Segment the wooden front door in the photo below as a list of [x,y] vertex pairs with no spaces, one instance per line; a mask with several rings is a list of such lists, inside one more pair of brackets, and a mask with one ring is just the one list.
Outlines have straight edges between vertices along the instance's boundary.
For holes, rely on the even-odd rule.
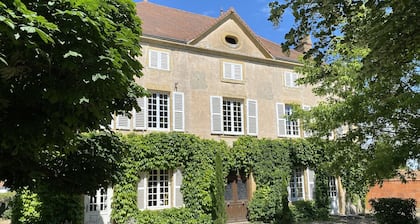
[[225,190],[225,200],[226,210],[228,222],[243,221],[247,220],[248,193],[248,188],[247,177],[239,175],[235,172],[231,172],[227,178],[227,184]]

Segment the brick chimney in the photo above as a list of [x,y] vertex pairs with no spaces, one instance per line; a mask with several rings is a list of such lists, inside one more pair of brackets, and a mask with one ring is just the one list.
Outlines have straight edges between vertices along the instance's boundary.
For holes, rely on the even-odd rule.
[[308,35],[304,37],[299,43],[295,50],[299,52],[304,53],[308,51],[312,48],[312,41],[310,35]]

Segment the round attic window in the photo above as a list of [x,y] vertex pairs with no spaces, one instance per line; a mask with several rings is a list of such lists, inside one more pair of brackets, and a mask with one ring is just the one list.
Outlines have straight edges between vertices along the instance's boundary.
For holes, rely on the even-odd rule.
[[233,47],[236,47],[238,44],[238,38],[234,36],[230,35],[227,35],[225,38],[226,43],[227,43]]

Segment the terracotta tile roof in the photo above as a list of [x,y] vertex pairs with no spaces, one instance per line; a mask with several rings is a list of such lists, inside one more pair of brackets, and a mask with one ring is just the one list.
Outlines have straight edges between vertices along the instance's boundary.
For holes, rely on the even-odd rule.
[[[149,1],[137,2],[136,5],[137,15],[142,19],[142,31],[144,36],[148,36],[170,40],[184,43],[188,43],[198,37],[231,13],[237,14],[234,9],[230,9],[217,18],[196,14],[177,9],[167,7],[148,2]],[[294,50],[291,50],[289,55],[283,53],[280,45],[255,34],[239,16],[238,17],[243,24],[260,43],[274,58],[279,59],[296,61],[300,53]]]

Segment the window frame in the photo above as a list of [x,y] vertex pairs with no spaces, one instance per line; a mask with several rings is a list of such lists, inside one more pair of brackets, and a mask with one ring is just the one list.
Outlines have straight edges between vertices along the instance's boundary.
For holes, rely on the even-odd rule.
[[[149,61],[148,66],[149,64],[149,68],[168,71],[170,70],[170,57],[169,52],[152,49],[149,49],[148,54],[149,52],[149,58],[148,56]],[[153,57],[153,53],[156,53],[156,66],[153,65],[153,61],[155,61],[151,58]],[[166,57],[167,67],[163,67],[163,63],[162,58],[165,57]]]
[[299,74],[294,72],[284,72],[284,82],[286,87],[292,88],[296,88],[300,87],[296,84],[296,80],[299,78]]
[[[243,64],[231,62],[224,61],[222,64],[222,68],[223,80],[227,80],[232,81],[241,82],[245,79],[244,78]],[[239,78],[236,77],[236,70],[235,66],[239,66],[239,72],[240,70]],[[229,70],[227,68],[227,65],[231,66],[230,69],[230,77],[229,74],[225,71]]]
[[[232,135],[244,135],[244,111],[243,109],[244,105],[243,101],[237,99],[225,98],[222,97],[222,130],[223,134]],[[239,121],[241,131],[234,131],[235,127],[235,113],[239,112],[234,110],[238,107],[235,107],[234,103],[239,103],[240,123]],[[226,121],[225,116],[230,117],[230,126],[226,127],[225,124]],[[229,102],[229,111],[225,111],[225,102]],[[230,116],[225,115],[228,112],[230,112]],[[231,131],[225,129],[229,128],[227,127],[231,127]]]
[[[147,99],[146,123],[146,127],[148,130],[163,131],[168,131],[170,130],[171,118],[171,114],[170,116],[171,110],[170,94],[166,92],[152,91],[150,96]],[[167,102],[166,109],[166,116],[167,118],[166,127],[160,127],[162,122],[160,121],[161,115],[161,104],[160,100],[163,95],[167,96],[166,97],[165,101]],[[151,104],[150,99],[151,101],[154,94],[156,94],[157,95],[155,107],[156,107],[156,115],[151,116],[151,114],[155,110],[151,110],[151,108],[150,107],[155,104]],[[150,118],[151,119],[156,116],[156,127],[154,127],[150,126],[151,122]]]
[[285,120],[285,135],[289,137],[300,137],[300,124],[299,119],[293,120],[288,117],[293,114],[293,109],[292,105],[288,104],[285,104],[284,106]]
[[[292,173],[291,178],[289,183],[290,191],[290,200],[293,201],[304,200],[305,198],[305,186],[304,169],[298,168],[296,168],[292,170]],[[298,194],[301,193],[301,196]],[[299,173],[299,177],[298,175]]]
[[[172,172],[168,170],[150,170],[148,173],[146,180],[146,184],[145,195],[146,196],[145,200],[146,209],[152,210],[156,210],[170,208],[172,207],[172,191],[171,193],[172,185]],[[157,197],[156,201],[161,201],[161,179],[160,179],[163,175],[159,172],[163,171],[166,172],[167,179],[165,181],[168,185],[164,186],[167,190],[167,192],[164,192],[167,197],[167,204],[165,205],[155,205],[151,206],[149,205],[150,199],[149,200],[150,191],[149,193],[150,188],[149,184],[151,176],[151,172],[152,172],[156,171],[157,175],[157,180],[156,193]]]

